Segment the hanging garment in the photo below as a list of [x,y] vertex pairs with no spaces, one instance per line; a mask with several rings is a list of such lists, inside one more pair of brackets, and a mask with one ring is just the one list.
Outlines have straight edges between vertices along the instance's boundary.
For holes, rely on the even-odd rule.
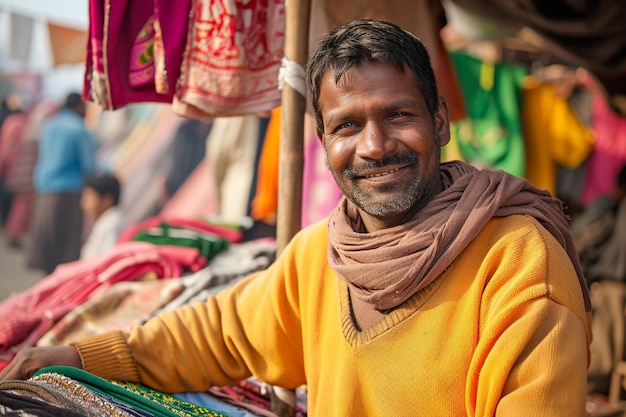
[[304,131],[304,156],[302,198],[302,228],[330,215],[343,195],[329,169],[327,169],[325,151],[322,143],[317,136],[314,117],[307,113],[305,114]]
[[215,216],[218,212],[218,201],[216,185],[212,175],[214,174],[204,159],[203,159],[185,181],[172,197],[165,202],[159,214],[165,217],[192,218],[200,216],[205,217]]
[[616,103],[621,103],[621,113],[626,115],[626,84],[624,80],[626,73],[626,33],[623,29],[623,23],[626,18],[626,3],[621,1],[607,0],[565,0],[547,3],[533,0],[452,0],[459,6],[497,24],[501,27],[506,28],[526,26],[532,30],[539,39],[535,40],[546,52],[573,64],[582,66],[594,72],[603,85],[604,95]]
[[[327,168],[325,162],[325,153],[322,143],[317,136],[314,117],[305,112],[304,133],[304,156],[301,225],[305,226],[329,215],[342,195],[331,173]],[[252,204],[251,215],[254,219],[273,224],[277,216],[278,198],[278,177],[281,117],[281,108],[277,107],[273,110],[263,144],[258,170],[258,178],[255,195]]]
[[[569,209],[570,215],[575,215],[581,211],[581,197],[587,169],[587,159],[579,166],[573,169],[558,165],[557,170],[557,198],[561,199]],[[591,116],[593,93],[589,88],[583,87],[576,87],[568,98],[568,103],[585,126],[589,127],[591,124]]]
[[206,142],[212,126],[211,121],[206,121],[195,119],[186,119],[179,124],[174,136],[168,152],[169,156],[167,160],[169,167],[166,177],[166,189],[168,197],[172,197],[184,182],[204,158],[206,151]]
[[[586,164],[586,173],[581,198],[581,206],[587,207],[599,198],[612,194],[618,171],[626,164],[626,158],[623,157],[608,149],[602,148],[595,145],[589,159]],[[596,138],[600,137],[596,133]]]
[[154,105],[150,112],[136,125],[131,134],[121,145],[112,157],[111,165],[112,169],[123,184],[120,205],[122,213],[122,223],[128,226],[157,213],[163,207],[165,196],[165,183],[168,170],[167,160],[169,156],[169,151],[177,129],[183,119],[173,114],[169,106],[159,105]]
[[124,0],[120,1],[102,0],[89,0],[89,39],[84,80],[83,99],[95,102],[105,110],[114,110],[130,103],[149,102],[171,102],[180,70],[187,32],[187,22],[192,0],[181,0],[174,3],[163,0]]
[[595,141],[593,151],[587,166],[587,174],[581,198],[583,206],[589,205],[597,198],[612,193],[617,173],[626,162],[626,117],[612,110],[599,88],[593,81],[589,80],[588,84],[594,93],[592,105],[592,118],[591,127],[595,134]]
[[34,20],[31,16],[26,16],[10,12],[9,17],[9,27],[10,29],[8,47],[8,57],[16,59],[24,64],[28,63],[30,57],[34,25]]
[[258,145],[258,134],[260,126],[260,118],[256,115],[251,114],[246,116],[220,117],[214,119],[210,134],[207,139],[206,161],[212,172],[218,196],[218,216],[224,221],[238,221],[247,216],[249,209],[249,195],[251,188],[255,167],[255,162]]
[[342,2],[331,0],[316,0],[312,2],[309,37],[309,52],[316,45],[320,37],[332,28],[358,18],[373,18],[382,19],[395,23],[416,36],[424,43],[429,52],[437,83],[439,94],[445,97],[449,103],[451,120],[457,120],[466,116],[466,109],[456,72],[439,32],[445,21],[444,11],[439,0],[354,0]]
[[521,124],[522,82],[528,71],[523,67],[503,62],[495,63],[486,62],[460,51],[452,51],[451,55],[457,72],[459,76],[468,114],[468,117],[451,124],[451,135],[457,143],[465,161],[473,165],[504,170],[516,176],[524,176],[526,162]]
[[278,199],[278,177],[279,157],[280,139],[281,117],[282,109],[280,106],[272,109],[270,119],[265,134],[258,166],[257,171],[257,181],[255,195],[251,203],[251,207],[250,214],[253,219],[271,224],[275,224],[277,215]]
[[72,28],[47,22],[47,26],[52,56],[53,66],[57,67],[64,64],[84,64],[86,57],[86,48],[88,37],[85,31]]
[[283,0],[262,1],[258,0],[195,0],[192,5],[186,46],[183,57],[181,72],[173,104],[174,111],[183,116],[201,118],[224,116],[244,115],[270,110],[280,104],[281,93],[278,87],[278,76],[283,56],[285,17],[285,8]]
[[584,125],[570,106],[566,98],[557,95],[552,85],[547,83],[542,83],[533,77],[529,77],[524,80],[523,89],[522,125],[526,159],[526,178],[537,187],[547,189],[551,194],[556,196],[557,184],[557,164],[572,169],[581,165],[588,157],[592,151],[594,140],[593,131]]

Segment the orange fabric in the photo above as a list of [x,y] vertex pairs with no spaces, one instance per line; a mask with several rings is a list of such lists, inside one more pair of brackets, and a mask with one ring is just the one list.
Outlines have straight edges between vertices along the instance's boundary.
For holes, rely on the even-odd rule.
[[270,120],[268,124],[263,144],[263,147],[259,162],[257,177],[257,186],[251,209],[251,215],[253,219],[263,221],[270,224],[275,224],[278,201],[278,173],[280,141],[281,107],[277,107],[272,110]]
[[529,77],[523,87],[522,125],[526,152],[526,178],[537,187],[546,189],[555,196],[557,185],[557,164],[570,168],[575,168],[581,165],[592,152],[594,141],[594,132],[584,125],[573,110],[566,99],[557,95],[552,85],[540,82],[534,78]]
[[58,66],[64,64],[76,64],[85,62],[86,55],[87,35],[86,31],[71,28],[47,22],[49,34],[53,61],[53,65]]

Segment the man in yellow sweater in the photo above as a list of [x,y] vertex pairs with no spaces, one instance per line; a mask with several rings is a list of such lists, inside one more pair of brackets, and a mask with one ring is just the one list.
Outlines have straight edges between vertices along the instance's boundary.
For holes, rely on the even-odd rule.
[[365,416],[584,416],[590,339],[590,302],[560,202],[524,180],[499,171],[480,170],[459,162],[440,163],[440,148],[450,140],[447,100],[439,96],[426,49],[414,36],[389,23],[361,19],[334,30],[323,38],[308,63],[307,81],[329,167],[345,196],[328,219],[301,230],[273,265],[200,304],[189,305],[157,317],[127,334],[114,332],[88,337],[68,346],[22,350],[1,374],[0,379],[28,378],[37,368],[54,364],[72,365],[109,379],[138,382],[165,392],[202,391],[214,385],[229,384],[253,375],[269,383],[291,389],[307,383],[309,415],[326,417]]

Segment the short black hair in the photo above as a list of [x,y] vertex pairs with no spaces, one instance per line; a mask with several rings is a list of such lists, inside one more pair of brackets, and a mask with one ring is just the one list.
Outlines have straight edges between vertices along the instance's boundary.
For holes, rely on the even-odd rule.
[[368,19],[357,19],[332,30],[322,37],[316,48],[311,55],[307,66],[306,79],[318,129],[323,133],[323,123],[320,112],[319,103],[320,87],[323,76],[330,70],[337,83],[350,68],[369,62],[378,62],[391,64],[403,72],[406,65],[413,74],[418,88],[424,97],[429,111],[434,119],[439,104],[439,100],[436,82],[427,49],[420,40],[409,32],[392,23],[380,20]]
[[76,92],[70,92],[66,97],[64,105],[65,108],[74,108],[78,105],[80,104],[84,104],[84,103],[80,94]]
[[120,196],[120,189],[121,189],[119,180],[111,174],[103,173],[94,173],[86,178],[83,187],[87,187],[92,189],[102,196],[110,195],[113,199],[114,205],[118,205]]

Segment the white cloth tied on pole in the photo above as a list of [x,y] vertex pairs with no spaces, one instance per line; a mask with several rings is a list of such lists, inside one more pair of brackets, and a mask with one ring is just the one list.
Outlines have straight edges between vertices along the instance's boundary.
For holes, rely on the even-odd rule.
[[281,91],[285,82],[291,87],[301,94],[304,98],[306,96],[305,75],[305,71],[302,66],[295,62],[283,57],[281,61],[281,65],[278,78],[279,88]]

